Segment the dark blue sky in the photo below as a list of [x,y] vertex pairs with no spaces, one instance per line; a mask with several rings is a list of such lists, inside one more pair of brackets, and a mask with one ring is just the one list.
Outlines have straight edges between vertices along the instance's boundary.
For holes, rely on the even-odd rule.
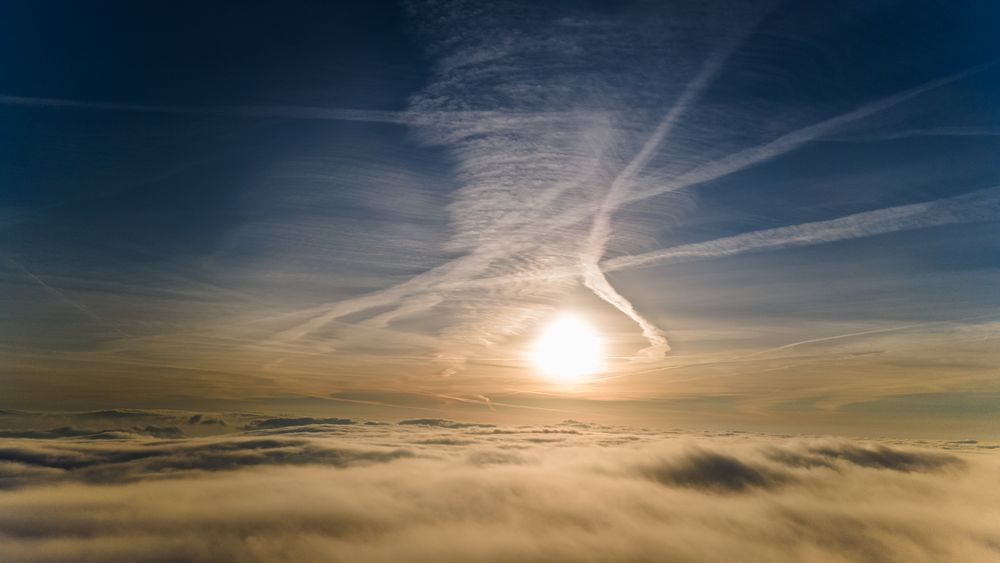
[[[1000,392],[995,382],[1000,252],[1000,7],[988,2],[691,2],[622,3],[168,2],[19,2],[0,6],[0,267],[3,407],[160,406],[194,400],[279,401],[359,392],[416,405],[428,400],[511,397],[531,391],[623,402],[622,411],[655,418],[657,401],[725,401],[728,417],[780,410],[778,404],[811,405],[795,415],[818,424],[845,408],[877,418],[881,404],[947,413],[958,397]],[[550,317],[568,309],[586,316],[606,339],[610,376],[571,392],[554,390],[525,363],[523,351]]]

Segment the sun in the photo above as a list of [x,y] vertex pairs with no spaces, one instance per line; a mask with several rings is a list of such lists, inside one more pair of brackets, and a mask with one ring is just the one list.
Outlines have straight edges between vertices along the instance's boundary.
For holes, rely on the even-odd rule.
[[598,334],[582,319],[574,315],[567,314],[561,316],[546,326],[535,343],[532,352],[532,359],[539,370],[555,381],[563,384],[580,382],[584,377],[600,370],[602,354],[602,341]]

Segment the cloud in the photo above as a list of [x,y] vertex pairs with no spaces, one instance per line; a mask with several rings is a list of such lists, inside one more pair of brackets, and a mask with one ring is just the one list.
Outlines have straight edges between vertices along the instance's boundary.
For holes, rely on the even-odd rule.
[[[641,273],[616,279],[609,271],[837,241],[910,229],[996,219],[996,191],[845,215],[875,201],[886,205],[978,188],[985,171],[964,166],[980,153],[935,153],[954,173],[914,178],[914,159],[872,144],[870,158],[855,159],[848,145],[816,141],[921,132],[960,134],[970,143],[989,130],[962,113],[936,111],[982,82],[976,56],[956,56],[933,66],[900,64],[890,79],[858,89],[817,86],[867,77],[871,71],[803,63],[814,48],[849,61],[853,48],[836,40],[853,32],[851,24],[819,25],[821,12],[787,9],[770,0],[739,3],[710,0],[659,5],[640,3],[609,12],[584,6],[488,5],[455,1],[410,4],[413,41],[428,52],[420,90],[407,93],[404,111],[359,113],[335,108],[145,105],[2,96],[0,103],[60,119],[95,112],[154,112],[169,129],[177,116],[246,118],[254,116],[353,120],[319,140],[277,152],[228,193],[247,221],[207,223],[188,233],[201,240],[202,227],[218,233],[204,238],[207,259],[120,273],[114,264],[82,272],[39,256],[37,276],[83,314],[139,327],[155,301],[182,329],[125,338],[103,332],[95,349],[70,347],[48,354],[14,350],[11,363],[28,362],[49,374],[26,383],[14,372],[11,392],[45,403],[38,385],[76,398],[77,369],[98,372],[106,393],[156,406],[160,396],[250,399],[284,393],[319,394],[356,385],[353,373],[376,378],[378,390],[470,397],[537,387],[523,366],[524,339],[556,308],[575,307],[602,330],[614,357],[607,368],[634,397],[656,395],[659,378],[630,376],[637,367],[622,361],[645,346],[651,357],[661,357],[671,338],[685,341],[680,361],[722,345],[689,339],[696,326],[718,328],[720,311],[745,304],[695,295],[681,279],[653,279]],[[735,353],[784,341],[762,326],[775,318],[758,302],[750,315],[728,316],[752,337],[724,345]],[[137,187],[216,169],[203,156],[116,182]],[[713,297],[743,278],[713,275],[712,264],[699,270],[712,276],[698,287]],[[65,421],[38,428],[145,426],[147,421],[124,424]],[[222,424],[171,422],[192,435],[222,430]],[[949,261],[913,260],[906,265],[956,272]],[[73,340],[94,332],[66,326],[56,331]],[[814,332],[797,318],[791,331],[804,340]],[[897,300],[919,299],[920,277]],[[874,177],[889,189],[864,188],[855,181]],[[835,219],[795,225],[802,213]],[[885,38],[892,50],[914,29]],[[818,292],[808,311],[821,310],[828,294]],[[844,167],[811,166],[829,155]],[[62,214],[88,198],[58,202]],[[953,257],[984,259],[986,248]],[[98,260],[102,242],[84,237]],[[803,177],[804,191],[783,182]],[[190,386],[172,374],[200,379]],[[699,267],[670,272],[684,278]],[[241,429],[246,419],[222,421]],[[398,367],[418,377],[396,377]],[[83,398],[61,408],[83,408]],[[338,350],[332,371],[327,352]],[[860,325],[871,320],[850,310]],[[893,304],[892,316],[910,309]]]
[[80,100],[0,95],[0,105],[54,109],[172,114],[179,115],[260,118],[274,118],[397,123],[405,123],[409,121],[400,112],[275,105],[265,106],[192,106],[132,104],[101,102]]
[[435,427],[446,428],[473,428],[477,427],[484,428],[489,428],[495,426],[491,424],[472,423],[464,422],[458,422],[445,419],[429,418],[423,418],[419,419],[408,419],[399,421],[398,425],[411,425]]
[[843,459],[858,466],[875,468],[888,469],[905,472],[937,469],[951,465],[959,465],[961,460],[951,455],[922,452],[913,452],[896,450],[885,446],[877,446],[870,448],[863,448],[852,445],[841,445],[836,447],[815,447],[808,450],[812,454],[835,459]]
[[[632,221],[625,212],[643,203],[674,212],[681,193],[793,153],[809,144],[993,67],[987,64],[907,86],[892,94],[848,100],[837,113],[824,106],[807,112],[768,111],[721,97],[711,87],[745,71],[768,83],[780,69],[769,67],[752,53],[771,31],[773,2],[704,4],[696,16],[675,8],[668,19],[625,11],[616,18],[579,11],[573,19],[542,6],[515,10],[475,6],[462,2],[443,2],[409,9],[437,63],[430,82],[412,98],[409,111],[417,138],[448,151],[455,162],[456,189],[448,206],[450,236],[443,249],[459,254],[395,285],[294,312],[295,324],[284,324],[273,336],[275,346],[294,347],[336,337],[339,322],[382,328],[433,312],[446,349],[461,360],[525,331],[581,284],[634,322],[648,344],[644,356],[660,359],[670,349],[664,330],[607,279],[606,272],[654,261],[677,259],[671,251],[727,255],[761,247],[823,243],[825,238],[866,236],[848,217],[842,223],[805,225],[782,232],[746,233],[742,239],[718,242],[735,248],[683,247],[649,254],[606,259],[608,254],[623,254],[613,238],[632,241],[651,226]],[[895,222],[889,210],[871,212],[869,232],[920,228],[904,217]],[[701,97],[714,93],[711,104],[701,107]],[[941,225],[972,220],[952,216]],[[451,374],[461,370],[461,365],[446,367]]]
[[187,423],[192,425],[196,424],[207,425],[227,426],[227,422],[221,418],[205,416],[201,414],[196,414],[188,418]]
[[71,437],[93,436],[101,431],[76,428],[67,426],[45,430],[0,430],[0,437],[9,438],[51,439]]
[[135,428],[135,431],[159,438],[179,438],[184,436],[184,432],[179,428],[175,426],[146,426],[142,428]]
[[691,244],[635,255],[617,257],[601,263],[605,270],[613,271],[703,259],[737,255],[750,252],[829,243],[908,230],[974,222],[1000,220],[1000,188],[992,187],[953,197],[863,212],[832,219],[746,233],[705,242]]
[[[475,7],[459,1],[410,8],[433,54],[439,59],[433,81],[413,97],[410,109],[419,138],[447,149],[457,161],[456,174],[461,185],[448,208],[453,228],[445,249],[462,255],[389,288],[301,312],[310,318],[278,334],[283,343],[313,335],[334,321],[369,310],[382,309],[368,321],[378,325],[445,306],[452,321],[443,336],[463,346],[489,345],[519,332],[545,311],[540,305],[559,298],[583,276],[589,288],[640,325],[655,357],[668,349],[663,332],[639,312],[595,269],[611,232],[611,215],[629,196],[634,176],[656,155],[658,146],[714,77],[740,37],[767,11],[767,2],[747,3],[742,8],[699,12],[707,21],[673,17],[644,22],[633,15],[596,24],[540,7],[515,11]],[[476,278],[517,275],[519,280],[486,292],[474,290]],[[549,276],[550,271],[574,271],[573,277]],[[651,118],[661,126],[649,128],[635,124]],[[614,68],[606,77],[594,72],[595,64],[604,71]]]
[[785,483],[791,478],[784,473],[746,463],[734,457],[708,451],[699,450],[690,453],[678,460],[656,464],[644,465],[639,468],[640,473],[657,482],[670,486],[688,487],[712,490],[741,491],[751,487],[773,488]]
[[[79,481],[99,483],[119,483],[194,472],[228,471],[260,466],[326,465],[344,467],[355,464],[382,463],[415,455],[405,448],[344,447],[310,438],[257,438],[245,437],[202,440],[153,442],[131,438],[126,434],[120,434],[116,443],[104,443],[95,447],[92,442],[70,441],[53,444],[51,440],[40,442],[24,439],[11,442],[0,449],[0,462],[59,472],[45,474],[45,481]],[[17,473],[3,483],[6,488],[25,486],[23,476]]]
[[80,413],[79,416],[93,418],[121,419],[142,418],[156,416],[160,416],[156,412],[128,409],[110,409],[106,410],[93,411],[85,413]]
[[[314,434],[260,438],[247,435],[165,441],[135,437],[111,444],[74,440],[11,439],[0,457],[0,559],[7,561],[271,561],[281,559],[301,561],[500,561],[729,561],[987,561],[1000,556],[1000,523],[993,517],[1000,500],[992,485],[1000,458],[976,444],[951,444],[963,450],[944,451],[901,442],[887,443],[827,438],[783,438],[742,433],[683,434],[569,423],[547,426],[496,426],[493,434],[473,425],[350,425],[339,429],[319,423]],[[564,437],[563,443],[539,443],[529,440],[545,431]]]
[[354,420],[339,418],[324,418],[298,417],[296,418],[270,418],[252,421],[245,427],[248,429],[271,429],[302,426],[321,424],[344,425],[356,424]]
[[133,434],[152,436],[158,438],[179,438],[184,436],[184,432],[176,426],[158,426],[148,425],[143,427],[136,426],[131,428],[96,430],[67,426],[44,430],[27,429],[23,430],[0,430],[0,437],[11,438],[44,439],[75,438],[98,439],[118,439]]
[[587,244],[581,258],[581,274],[584,285],[619,311],[637,323],[650,346],[642,352],[647,358],[660,359],[671,349],[662,330],[638,312],[632,304],[612,286],[601,267],[601,262],[607,250],[613,231],[612,216],[628,200],[635,183],[635,178],[647,165],[664,142],[668,140],[677,122],[697,104],[707,87],[713,82],[737,47],[757,25],[767,11],[763,10],[749,23],[744,22],[737,32],[710,55],[636,153],[611,181],[605,194],[598,204],[591,220]]

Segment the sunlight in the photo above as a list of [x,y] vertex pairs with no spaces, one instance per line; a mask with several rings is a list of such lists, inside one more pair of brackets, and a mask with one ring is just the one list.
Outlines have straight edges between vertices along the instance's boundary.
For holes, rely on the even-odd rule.
[[544,329],[534,345],[532,358],[538,369],[553,380],[560,383],[578,383],[582,378],[599,370],[601,366],[602,344],[601,339],[588,323],[575,315],[563,315],[555,320]]

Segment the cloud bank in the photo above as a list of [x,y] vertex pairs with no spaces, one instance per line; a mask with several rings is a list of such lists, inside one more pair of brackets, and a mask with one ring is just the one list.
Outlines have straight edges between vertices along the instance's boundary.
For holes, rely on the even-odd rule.
[[995,450],[974,441],[946,443],[878,443],[825,438],[785,438],[732,432],[712,434],[642,431],[569,421],[553,426],[499,426],[415,418],[403,424],[347,424],[322,420],[297,425],[257,424],[268,429],[208,438],[165,440],[136,437],[114,441],[11,439],[0,450],[0,559],[7,561],[559,561],[988,561],[1000,556]]

